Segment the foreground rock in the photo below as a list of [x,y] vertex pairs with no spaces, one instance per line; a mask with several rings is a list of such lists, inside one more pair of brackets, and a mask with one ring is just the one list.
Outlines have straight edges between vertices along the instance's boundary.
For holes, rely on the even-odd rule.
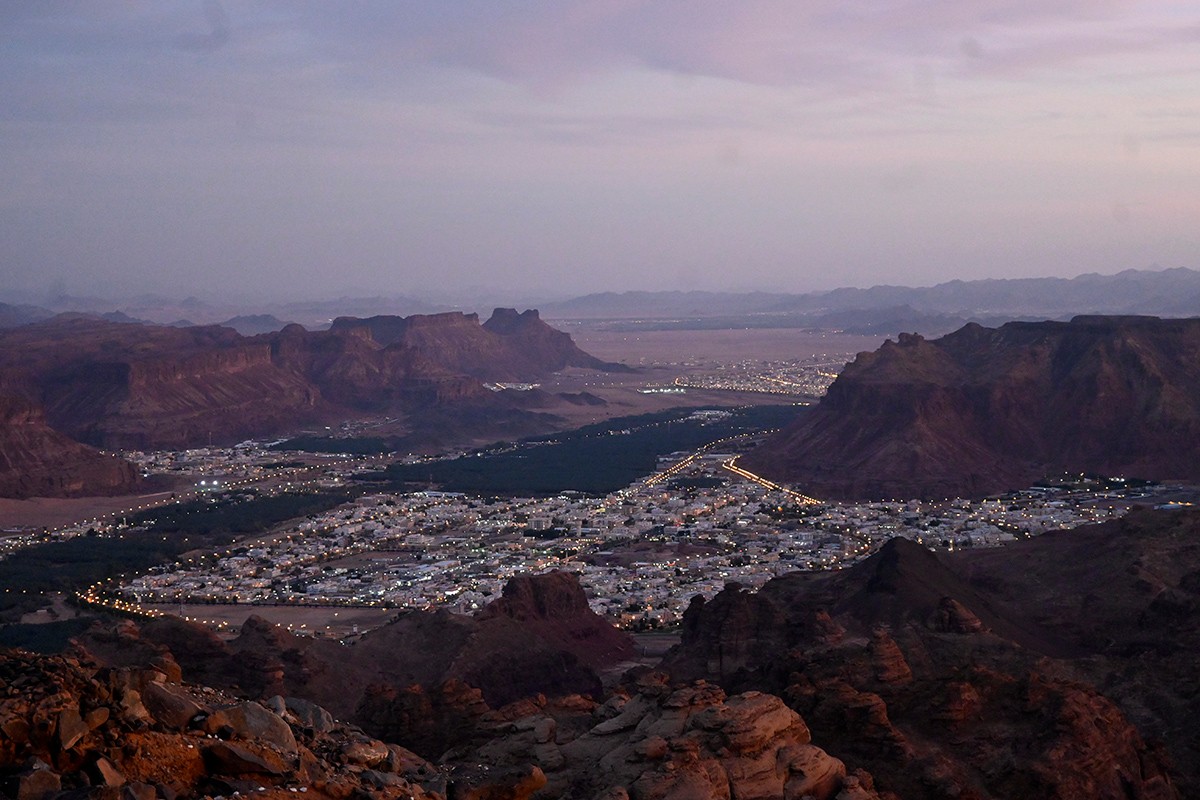
[[167,649],[189,679],[242,692],[262,701],[274,695],[307,698],[378,737],[404,744],[431,759],[469,735],[479,717],[494,708],[529,696],[602,695],[599,672],[629,659],[633,652],[632,638],[591,611],[576,575],[553,571],[544,575],[515,577],[505,588],[502,597],[472,618],[447,612],[409,611],[348,647],[330,640],[296,636],[260,618],[251,617],[233,642],[224,642],[203,629],[169,618],[97,629],[76,640],[81,653],[108,665],[129,666],[147,663]]
[[[1015,797],[1096,798],[1159,800],[1193,796],[1199,774],[1193,746],[1198,733],[1194,687],[1199,676],[1193,655],[1200,639],[1193,615],[1179,612],[1179,602],[1200,573],[1194,543],[1200,532],[1200,513],[1143,512],[1125,521],[1043,536],[1011,547],[944,559],[909,541],[894,540],[865,562],[840,572],[785,575],[753,594],[733,585],[708,602],[696,600],[685,614],[682,646],[669,654],[665,665],[676,679],[708,678],[732,692],[756,690],[777,694],[805,719],[817,742],[851,768],[868,768],[879,787],[905,798],[996,800]],[[1158,639],[1157,658],[1146,659],[1148,639]]]
[[383,743],[331,719],[316,728],[309,722],[322,714],[309,704],[276,698],[268,706],[239,700],[206,687],[167,683],[165,674],[155,669],[114,669],[89,666],[72,658],[39,656],[12,650],[0,652],[0,787],[9,796],[23,800],[42,800],[66,791],[71,798],[127,798],[133,800],[224,795],[253,792],[260,797],[305,796],[338,800],[355,797],[434,799],[444,796],[445,779],[435,767],[403,748]]
[[664,674],[650,673],[599,705],[576,697],[553,703],[539,701],[516,704],[484,717],[480,734],[492,738],[446,754],[445,761],[474,764],[456,769],[455,777],[471,781],[487,775],[541,776],[545,782],[539,797],[636,798],[643,800],[730,798],[749,800],[816,798],[876,798],[869,775],[847,776],[846,765],[811,743],[809,731],[801,717],[775,696],[754,692],[729,697],[718,687],[701,682],[684,686],[670,686]]
[[252,794],[257,797],[371,798],[421,800],[578,797],[587,798],[790,800],[879,800],[868,774],[848,775],[844,764],[812,743],[806,723],[778,697],[755,692],[729,697],[718,687],[699,682],[687,686],[669,685],[664,674],[651,673],[600,702],[575,695],[552,700],[538,695],[480,715],[469,733],[471,743],[449,751],[437,767],[403,747],[376,739],[340,722],[310,701],[275,696],[263,703],[241,700],[207,687],[169,682],[164,672],[149,668],[100,668],[72,658],[43,656],[0,650],[0,791],[18,800],[77,799],[124,800]]

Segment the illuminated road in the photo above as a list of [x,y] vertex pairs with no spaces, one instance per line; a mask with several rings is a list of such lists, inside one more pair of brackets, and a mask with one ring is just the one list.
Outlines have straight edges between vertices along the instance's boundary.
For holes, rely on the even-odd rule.
[[763,432],[738,434],[713,441],[701,447],[690,455],[660,472],[650,476],[641,482],[641,486],[650,486],[668,480],[683,471],[704,454],[710,451],[719,445],[723,445],[737,440],[759,435]]
[[723,468],[739,476],[752,481],[769,489],[784,493],[802,505],[821,505],[821,501],[782,486],[749,471],[737,466],[736,463],[740,456],[735,456],[722,464]]

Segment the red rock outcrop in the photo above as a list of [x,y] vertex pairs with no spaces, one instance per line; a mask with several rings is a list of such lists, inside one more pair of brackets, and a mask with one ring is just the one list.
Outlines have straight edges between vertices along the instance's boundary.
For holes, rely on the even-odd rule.
[[225,643],[204,630],[176,620],[158,619],[111,629],[100,627],[76,639],[76,647],[101,663],[125,666],[142,663],[170,652],[188,678],[226,688],[235,687],[258,699],[277,694],[309,698],[338,716],[434,758],[470,729],[470,720],[484,712],[528,696],[582,694],[599,697],[603,690],[597,672],[629,658],[633,652],[632,639],[591,612],[576,576],[565,572],[513,578],[501,599],[474,618],[445,612],[411,611],[364,635],[351,649],[333,641],[298,636],[252,615],[235,639]]
[[915,335],[903,335],[872,353],[862,353],[844,369],[817,407],[744,459],[744,466],[778,480],[796,483],[805,493],[820,497],[861,499],[972,496],[1025,487],[1042,476],[1068,471],[1151,478],[1200,478],[1200,319],[1165,320],[1149,317],[1078,317],[1070,322],[1009,323],[995,330],[972,324],[932,342]]
[[331,331],[311,332],[292,324],[277,332],[249,338],[220,326],[178,328],[111,322],[89,317],[63,317],[0,332],[0,366],[6,386],[0,416],[0,456],[9,478],[0,475],[0,494],[115,492],[128,488],[131,468],[105,462],[93,451],[70,446],[68,440],[111,449],[177,448],[294,431],[303,425],[385,411],[420,412],[433,408],[455,408],[473,420],[491,407],[511,414],[521,413],[482,384],[480,379],[514,381],[534,379],[568,366],[610,368],[578,349],[567,335],[548,327],[531,311],[521,314],[502,309],[484,326],[474,314],[339,319]]
[[324,715],[324,725],[308,724],[322,712],[307,702],[275,697],[266,705],[238,700],[208,687],[170,682],[164,673],[148,668],[102,669],[70,658],[41,656],[10,650],[0,652],[0,782],[8,796],[24,800],[42,800],[66,791],[70,797],[146,799],[181,796],[212,796],[254,792],[257,797],[282,798],[304,792],[306,796],[339,800],[360,797],[431,800],[445,796],[445,779],[438,769],[403,748],[375,740]]
[[[858,775],[849,780],[844,764],[812,743],[805,721],[777,697],[753,691],[729,697],[718,687],[701,682],[674,687],[660,674],[651,673],[599,705],[578,702],[518,704],[481,720],[481,740],[447,755],[448,760],[470,761],[480,773],[535,770],[546,779],[545,796],[628,798],[643,800],[729,798],[876,798],[869,776]],[[470,767],[459,774],[472,775]]]
[[[1048,623],[1060,618],[1057,603],[1080,608],[1111,571],[1113,586],[1146,581],[1128,568],[1130,544],[1088,542],[1087,528],[993,552],[960,555],[952,563],[911,542],[896,539],[870,559],[849,569],[830,573],[797,573],[774,579],[753,595],[739,589],[727,590],[706,603],[693,603],[685,614],[682,644],[663,663],[677,679],[717,678],[728,691],[760,690],[780,695],[806,720],[817,742],[849,767],[869,769],[878,786],[906,798],[1172,798],[1184,796],[1197,775],[1186,745],[1192,739],[1178,712],[1188,705],[1186,688],[1164,689],[1171,678],[1150,675],[1163,670],[1182,686],[1194,686],[1196,668],[1183,666],[1189,655],[1143,667],[1140,660],[1088,660],[1095,683],[1079,681],[1080,662],[1064,659],[1083,654],[1096,640],[1066,637]],[[1149,608],[1160,594],[1142,590],[1139,603],[1125,602],[1105,613],[1127,620],[1128,632],[1093,618],[1095,639],[1133,632],[1139,608]],[[1171,747],[1183,755],[1189,772],[1178,775],[1162,745],[1149,740],[1169,720],[1175,725]],[[1037,556],[1039,544],[1078,539],[1078,560],[1063,572],[1064,555]],[[740,645],[737,670],[722,670],[718,655],[737,643],[770,643],[773,647]],[[1146,709],[1173,693],[1176,709],[1147,720]],[[1178,549],[1167,575],[1188,575]],[[1142,556],[1146,572],[1162,576],[1165,565]],[[1136,694],[1133,675],[1155,687]],[[1188,540],[1183,530],[1175,529],[1178,546]],[[993,565],[985,572],[975,565],[975,558]],[[1175,635],[1184,642],[1195,642],[1193,634]],[[1071,616],[1075,626],[1088,626],[1082,618]]]
[[478,315],[453,312],[431,315],[413,315],[409,317],[380,316],[363,319],[339,318],[333,322],[332,332],[365,330],[374,342],[388,347],[403,346],[451,371],[487,380],[509,381],[534,379],[570,366],[606,370],[627,370],[623,365],[605,363],[579,349],[568,334],[554,329],[541,320],[537,311],[531,309],[521,313],[509,308],[496,308],[488,321],[480,325]]
[[586,595],[575,575],[556,570],[534,576],[515,576],[506,583],[499,598],[476,614],[476,620],[485,621],[498,617],[505,617],[513,620],[543,639],[557,643],[594,668],[606,667],[634,657],[633,639],[590,609]]
[[49,427],[42,412],[23,398],[10,395],[0,397],[0,496],[19,498],[35,496],[81,496],[122,494],[134,491],[140,486],[140,477],[134,465],[116,456],[104,453],[74,441]]

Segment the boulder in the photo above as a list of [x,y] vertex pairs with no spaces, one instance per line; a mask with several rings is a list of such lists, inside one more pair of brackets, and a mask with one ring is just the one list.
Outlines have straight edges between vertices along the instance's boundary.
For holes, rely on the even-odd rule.
[[390,754],[388,746],[382,742],[363,736],[344,743],[341,748],[341,754],[347,763],[368,767],[376,767],[384,763],[388,758]]
[[9,782],[10,791],[15,800],[43,800],[48,794],[55,793],[61,790],[61,777],[42,762],[36,762],[34,766],[20,773]]
[[935,630],[960,634],[969,634],[982,632],[987,629],[978,617],[959,601],[947,596],[941,599],[938,609],[935,615]]
[[262,741],[272,744],[291,755],[297,754],[297,745],[294,734],[286,722],[274,713],[257,703],[247,701],[216,709],[205,719],[203,727],[206,732],[215,734],[225,727],[229,728],[237,738]]
[[92,765],[90,771],[96,786],[120,787],[126,783],[125,777],[112,761],[105,757],[99,757]]
[[289,697],[283,701],[286,712],[292,715],[298,725],[311,729],[317,733],[326,733],[332,730],[334,726],[334,718],[329,712],[317,704],[298,698]]
[[143,703],[154,720],[164,727],[174,730],[185,730],[189,724],[203,709],[180,687],[168,684],[153,683],[146,687],[142,695]]
[[265,754],[231,742],[213,742],[205,747],[203,754],[206,767],[214,774],[232,776],[252,775],[281,776],[287,771],[286,766],[274,758],[264,757]]
[[64,750],[72,749],[89,731],[89,727],[82,718],[77,708],[68,708],[61,710],[58,716],[56,732],[60,748]]

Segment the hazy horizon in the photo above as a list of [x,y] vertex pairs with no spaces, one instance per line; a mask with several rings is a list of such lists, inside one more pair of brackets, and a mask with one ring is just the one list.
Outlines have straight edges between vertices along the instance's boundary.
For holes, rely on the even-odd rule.
[[1,278],[10,295],[157,295],[255,302],[380,295],[496,297],[498,302],[546,302],[599,291],[678,290],[806,292],[881,284],[927,286],[948,280],[1105,274],[1160,265],[1193,267],[1200,248],[1200,96],[1196,94],[1198,17],[1177,3],[879,3],[867,8],[840,4],[583,2],[414,4],[209,3],[8,4],[0,10],[0,181]]

